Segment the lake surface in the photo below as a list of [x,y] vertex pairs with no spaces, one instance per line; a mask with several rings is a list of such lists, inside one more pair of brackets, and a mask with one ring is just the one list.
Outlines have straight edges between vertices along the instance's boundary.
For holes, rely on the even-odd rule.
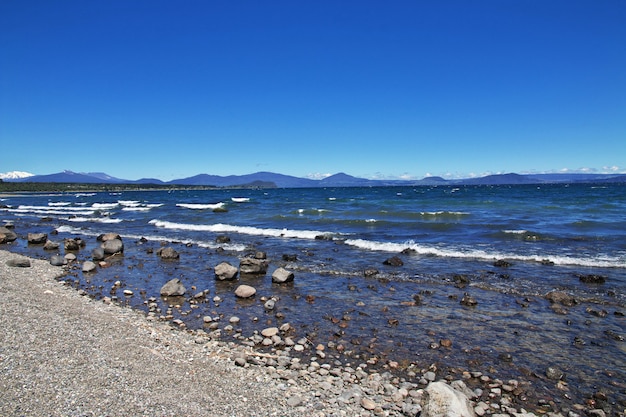
[[[70,279],[96,299],[116,294],[121,302],[145,310],[147,298],[156,297],[166,311],[170,301],[159,299],[159,289],[168,279],[179,278],[190,291],[209,290],[209,301],[192,306],[185,300],[171,314],[191,328],[203,328],[203,316],[223,317],[223,326],[233,314],[241,318],[234,334],[248,337],[261,328],[288,322],[296,328],[296,337],[307,337],[311,343],[344,347],[343,361],[399,362],[399,372],[430,367],[483,371],[501,379],[530,378],[536,396],[564,403],[581,403],[602,391],[617,408],[626,406],[626,187],[622,184],[556,184],[550,185],[341,188],[175,191],[16,195],[1,199],[0,220],[13,223],[20,239],[5,248],[39,258],[54,255],[39,245],[28,245],[25,238],[28,232],[46,232],[53,241],[80,236],[88,245],[76,254],[81,262],[90,258],[91,250],[99,245],[95,237],[106,232],[120,233],[125,245],[124,256],[92,275],[73,269]],[[264,251],[270,264],[266,275],[239,278],[236,282],[216,282],[213,268],[222,261],[238,267],[240,258]],[[272,284],[271,273],[279,266],[295,272],[295,281],[289,285]],[[254,301],[236,300],[232,290],[243,282],[258,289]],[[577,301],[573,306],[552,305],[545,295],[556,290],[571,296]],[[164,262],[154,254],[163,245],[173,246],[181,255],[177,262]],[[547,366],[560,368],[566,376],[562,383],[544,377]],[[275,310],[265,311],[262,297],[277,297]],[[113,283],[119,280],[132,296],[110,291]],[[461,303],[466,294],[477,302],[473,307]],[[384,264],[391,257],[400,258],[402,266]],[[218,244],[219,236],[227,236],[231,241]],[[440,346],[441,340],[450,340],[451,347]],[[233,335],[222,333],[226,341]]]

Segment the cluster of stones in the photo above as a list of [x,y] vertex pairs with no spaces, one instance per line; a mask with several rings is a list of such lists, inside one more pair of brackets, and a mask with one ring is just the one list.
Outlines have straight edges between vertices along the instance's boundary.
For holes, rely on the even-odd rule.
[[[325,354],[325,348],[322,344],[314,347],[304,338],[295,342],[287,335],[293,330],[288,323],[279,328],[273,327],[267,328],[240,343],[226,343],[212,338],[217,333],[208,333],[204,330],[190,331],[196,342],[205,346],[209,355],[219,350],[237,367],[259,367],[276,380],[278,388],[284,392],[287,403],[315,415],[326,415],[330,411],[335,415],[383,416],[459,416],[468,417],[499,416],[528,417],[536,415],[514,405],[516,399],[523,399],[528,383],[515,380],[503,381],[489,377],[481,372],[464,372],[457,380],[450,375],[438,376],[436,367],[407,372],[411,381],[394,375],[388,371],[379,372],[373,369],[371,361],[357,364],[346,364]],[[257,344],[274,347],[269,354],[245,348],[251,346]],[[560,417],[564,415],[553,410],[547,403],[540,413]],[[568,417],[581,417],[582,410],[569,410]],[[291,355],[306,349],[313,352],[309,357],[303,354]],[[234,317],[229,320],[229,326],[238,323],[238,318]],[[470,383],[480,388],[470,389],[466,383]],[[208,323],[215,323],[212,318],[208,317]]]

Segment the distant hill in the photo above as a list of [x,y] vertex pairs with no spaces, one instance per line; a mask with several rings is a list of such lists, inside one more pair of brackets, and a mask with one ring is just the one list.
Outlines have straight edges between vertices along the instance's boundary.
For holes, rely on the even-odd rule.
[[62,172],[53,174],[43,175],[36,175],[29,177],[17,179],[16,182],[37,182],[66,183],[121,183],[126,181],[101,173],[77,173],[67,170]]
[[152,178],[143,178],[135,181],[117,178],[101,172],[91,173],[77,173],[70,171],[64,171],[59,173],[46,175],[37,175],[25,177],[3,177],[5,182],[54,183],[107,184],[134,184],[157,185],[231,187],[282,188],[331,187],[391,186],[450,185],[502,185],[560,183],[576,183],[580,182],[593,183],[607,182],[616,183],[626,183],[626,174],[611,175],[607,174],[535,174],[525,175],[513,173],[490,175],[478,178],[447,180],[440,177],[429,177],[419,180],[373,180],[355,177],[342,172],[319,180],[303,178],[268,172],[258,172],[253,174],[224,176],[201,174],[187,178],[177,179],[167,182]]
[[535,183],[542,182],[524,175],[517,174],[513,173],[508,173],[509,174],[489,175],[484,177],[467,179],[460,181],[459,184],[470,185],[506,185],[527,184],[531,184]]

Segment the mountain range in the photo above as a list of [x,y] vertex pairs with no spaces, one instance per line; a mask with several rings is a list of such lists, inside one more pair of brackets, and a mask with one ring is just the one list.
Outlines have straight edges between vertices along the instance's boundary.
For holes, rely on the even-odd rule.
[[257,172],[252,174],[223,176],[202,174],[166,182],[153,178],[144,178],[137,180],[128,180],[117,178],[101,172],[83,173],[78,173],[70,171],[65,171],[57,173],[44,175],[30,175],[26,173],[9,173],[0,175],[5,182],[69,183],[98,184],[146,184],[186,186],[209,186],[224,187],[243,186],[269,188],[273,187],[284,188],[331,187],[378,186],[447,185],[490,185],[560,183],[572,183],[583,182],[587,183],[626,182],[626,174],[596,174],[574,173],[550,174],[517,174],[513,173],[493,175],[476,178],[459,179],[447,180],[441,177],[428,177],[418,180],[374,180],[355,177],[344,173],[340,173],[318,180],[292,176],[269,172]]

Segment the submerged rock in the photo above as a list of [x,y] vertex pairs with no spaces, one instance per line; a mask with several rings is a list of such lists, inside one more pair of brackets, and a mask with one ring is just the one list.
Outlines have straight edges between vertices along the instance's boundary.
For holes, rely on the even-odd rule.
[[180,257],[179,253],[176,250],[171,247],[163,247],[165,248],[160,248],[157,250],[157,254],[161,259],[170,260],[179,259]]
[[160,294],[163,296],[181,296],[185,294],[186,290],[180,279],[176,278],[169,281],[161,287]]
[[401,258],[400,258],[397,256],[393,256],[393,257],[386,259],[383,263],[383,264],[396,267],[402,266],[405,264],[404,263]]
[[554,304],[558,304],[569,307],[576,305],[577,303],[576,299],[572,296],[562,291],[555,290],[548,293],[545,297],[550,303]]
[[588,274],[586,275],[578,275],[580,281],[584,283],[591,284],[601,284],[605,283],[606,279],[606,277],[601,275],[592,274]]

